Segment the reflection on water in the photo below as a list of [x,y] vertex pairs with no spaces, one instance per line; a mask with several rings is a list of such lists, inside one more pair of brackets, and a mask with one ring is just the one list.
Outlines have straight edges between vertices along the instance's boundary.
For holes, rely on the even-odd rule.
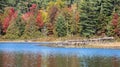
[[114,55],[114,57],[100,56],[91,56],[93,57],[85,56],[79,57],[75,55],[68,56],[64,55],[52,55],[52,54],[47,56],[43,56],[40,54],[31,54],[17,53],[13,53],[1,52],[0,55],[0,67],[120,67],[120,59],[119,57],[115,57]]
[[[33,47],[33,48],[35,52],[30,52],[32,51],[32,46],[30,47],[26,47],[24,45],[23,49],[19,44],[19,49],[20,51],[17,51],[18,47],[17,50],[16,48],[17,44],[14,48],[13,44],[12,47],[9,44],[9,48],[6,44],[6,47],[0,46],[0,67],[120,67],[120,58],[119,54],[118,54],[120,50],[108,50],[104,50],[104,52],[102,51],[103,49],[101,51],[102,53],[98,52],[94,52],[98,50],[96,49],[87,49],[87,52],[86,50],[86,49],[79,49],[73,48],[75,49],[70,48],[72,49],[60,48],[55,48],[45,47],[37,46],[37,48]],[[12,51],[6,50],[8,48],[14,50],[13,49],[13,48],[16,49],[16,50]],[[111,51],[112,56],[107,52]],[[24,50],[24,47],[27,50],[25,51],[21,51]],[[28,49],[28,48],[31,49],[31,51],[29,50]],[[92,55],[89,56],[89,54],[92,54]],[[104,55],[99,55],[101,54],[104,53],[102,54]],[[63,50],[63,54],[62,52]],[[85,53],[89,53],[87,54]],[[90,52],[91,51],[93,52]],[[74,52],[76,53],[73,53]]]

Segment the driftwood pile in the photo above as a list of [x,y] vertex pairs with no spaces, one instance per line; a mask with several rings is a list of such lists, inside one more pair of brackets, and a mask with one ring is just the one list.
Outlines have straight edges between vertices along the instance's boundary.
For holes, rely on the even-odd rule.
[[52,43],[52,45],[60,47],[69,46],[73,46],[86,45],[100,43],[106,43],[114,41],[114,37],[102,37],[104,38],[99,38],[91,39],[77,40],[70,40],[59,42]]

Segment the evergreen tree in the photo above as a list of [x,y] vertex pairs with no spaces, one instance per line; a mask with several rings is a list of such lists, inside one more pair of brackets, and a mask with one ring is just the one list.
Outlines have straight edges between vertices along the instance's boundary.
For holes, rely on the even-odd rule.
[[19,19],[18,22],[19,29],[20,33],[20,37],[24,34],[25,26],[26,23],[24,23],[26,22],[21,19]]
[[83,2],[81,6],[81,11],[82,9],[81,14],[80,21],[81,19],[80,23],[81,27],[81,35],[87,37],[94,35],[95,35],[95,34],[97,30],[97,26],[99,22],[98,23],[98,18],[100,10],[99,8],[100,8],[98,3],[96,2],[98,1],[93,1],[87,0]]
[[74,20],[72,10],[70,5],[66,8],[64,8],[63,13],[63,14],[65,18],[66,25],[67,29],[67,35],[71,35],[73,30],[72,28],[74,23],[73,20]]
[[112,27],[110,27],[112,16],[113,11],[115,6],[114,2],[116,1],[112,0],[95,0],[97,1],[91,0],[86,0],[85,2],[84,0],[81,6],[80,5],[81,9],[81,22],[80,22],[82,30],[81,29],[81,34],[85,36],[93,35],[97,34],[98,36],[98,34],[102,35],[103,34],[108,34],[106,35],[110,34],[110,28]]
[[102,0],[101,3],[101,8],[102,14],[104,14],[106,16],[111,16],[113,11],[114,5],[114,0]]
[[67,29],[67,35],[74,35],[78,33],[78,27],[79,17],[79,13],[76,8],[77,8],[76,4],[72,4],[74,5],[68,5],[68,7],[64,8],[62,12],[65,18],[66,25]]
[[[111,26],[110,28],[111,23],[112,15],[114,7],[114,0],[102,0],[101,3],[101,9],[99,18],[101,19],[99,19],[101,23],[100,26],[101,26],[100,30],[102,31],[102,33],[107,35],[110,34]],[[113,33],[112,31],[111,33]]]
[[60,37],[66,36],[67,34],[67,28],[65,24],[65,19],[63,15],[62,17],[61,13],[57,18],[55,27],[56,27],[57,36]]
[[103,33],[106,33],[107,36],[115,36],[116,35],[115,31],[119,30],[117,28],[119,27],[116,26],[115,28],[114,24],[117,23],[118,25],[118,19],[114,18],[116,13],[117,14],[119,15],[119,13],[120,7],[119,9],[120,3],[119,5],[120,1],[118,0],[103,0],[101,6],[102,4],[102,10],[101,11],[102,15],[105,15],[101,17],[102,19],[102,21],[101,22],[105,24],[101,26],[105,26],[103,28],[105,32]]

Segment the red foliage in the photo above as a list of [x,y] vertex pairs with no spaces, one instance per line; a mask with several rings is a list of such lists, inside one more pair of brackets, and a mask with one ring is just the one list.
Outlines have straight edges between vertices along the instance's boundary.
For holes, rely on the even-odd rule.
[[30,10],[30,12],[35,12],[35,10],[37,7],[37,5],[35,4],[31,4],[33,5],[29,8]]
[[9,14],[10,18],[13,14],[14,16],[15,11],[13,7],[11,9],[10,7]]
[[120,32],[119,31],[118,28],[115,28],[114,31],[116,33]]
[[3,32],[6,33],[6,31],[9,25],[11,20],[16,18],[17,17],[17,13],[14,9],[13,7],[9,9],[8,16],[4,18],[3,25]]
[[116,12],[113,16],[113,18],[112,22],[113,26],[115,26],[116,27],[118,23],[118,19],[119,17],[117,13]]
[[17,18],[18,14],[18,12],[16,12],[13,14],[13,18]]
[[116,27],[118,23],[118,20],[117,19],[113,19],[112,22],[113,26],[115,26]]
[[41,28],[42,28],[44,24],[41,13],[40,11],[37,15],[36,19],[37,25]]
[[22,15],[22,19],[25,21],[28,21],[30,17],[30,16],[34,15],[30,12],[28,12]]
[[31,4],[33,5],[29,8],[32,10],[32,9],[36,9],[37,5],[35,4]]
[[114,30],[115,34],[119,35],[119,31],[118,26],[119,15],[116,13],[113,15],[112,24],[114,26]]
[[26,21],[28,21],[31,16],[33,16],[34,12],[37,7],[37,5],[35,4],[31,4],[33,5],[29,8],[30,10],[30,11],[22,15],[22,19]]
[[113,18],[116,19],[120,18],[119,17],[117,13],[115,13]]
[[11,18],[10,17],[6,17],[4,20],[3,27],[3,32],[5,33],[9,25],[9,23],[11,20]]

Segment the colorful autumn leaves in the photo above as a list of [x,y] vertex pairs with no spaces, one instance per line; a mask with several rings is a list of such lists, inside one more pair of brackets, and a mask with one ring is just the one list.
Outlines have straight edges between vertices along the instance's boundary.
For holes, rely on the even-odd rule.
[[[115,7],[113,3],[115,1],[108,1],[104,0],[100,1],[96,0],[96,1],[75,1],[74,0],[72,4],[65,3],[68,1],[59,0],[53,1],[48,1],[44,0],[48,3],[45,4],[45,6],[41,6],[41,4],[34,2],[35,3],[31,2],[24,1],[19,3],[20,4],[19,8],[15,7],[9,7],[9,9],[5,10],[3,16],[4,14],[4,20],[1,21],[1,18],[0,16],[0,20],[1,24],[0,25],[0,29],[2,26],[2,32],[8,34],[12,34],[8,36],[10,36],[14,33],[15,36],[17,34],[18,38],[20,37],[27,39],[25,38],[30,38],[34,37],[35,38],[39,36],[43,36],[44,33],[44,36],[49,36],[51,35],[59,37],[75,35],[79,35],[83,37],[83,36],[88,37],[97,36],[101,36],[105,34],[107,36],[111,36],[120,35],[119,32],[120,25],[119,24],[119,15],[116,11]],[[15,33],[15,30],[16,30],[19,33]],[[118,10],[119,12],[119,8],[117,6]],[[12,29],[12,28],[16,28],[16,29]],[[111,4],[111,6],[108,5]],[[14,27],[9,27],[12,26]],[[114,8],[114,12],[113,10]],[[18,31],[17,30],[18,28]]]
[[11,21],[15,19],[17,16],[17,11],[13,10],[15,9],[11,7],[8,9],[8,13],[7,17],[4,18],[3,25],[3,32],[5,33]]
[[[49,2],[47,7],[45,8],[47,9],[42,8],[40,9],[38,8],[38,4],[31,4],[31,7],[30,5],[25,13],[23,10],[23,13],[21,12],[22,13],[18,12],[22,10],[18,9],[16,10],[12,7],[11,6],[8,10],[8,13],[3,13],[5,14],[9,14],[4,18],[3,27],[3,31],[5,35],[4,39],[5,38],[10,39],[22,38],[26,39],[29,38],[29,39],[33,38],[37,38],[43,34],[46,36],[52,35],[55,36],[61,37],[69,35],[78,34],[79,34],[78,30],[79,26],[78,28],[79,18],[79,13],[75,4],[71,5],[66,5],[60,0],[57,1],[59,2]],[[41,32],[45,29],[47,30],[45,32]],[[47,32],[46,34],[44,33]]]
[[[44,11],[37,11],[37,6],[36,4],[32,4],[30,8],[29,6],[29,11],[25,13],[21,13],[19,16],[17,9],[16,11],[13,7],[5,7],[7,8],[4,13],[3,15],[4,15],[2,23],[2,33],[6,35],[2,38],[5,38],[10,39],[8,38],[12,39],[21,38],[19,37],[26,38],[31,38],[30,36],[34,37],[32,35],[34,34],[37,36],[35,37],[40,36],[40,34],[39,29],[43,27],[44,23],[43,17],[42,16],[42,12]],[[39,35],[37,35],[34,33],[38,33],[39,31]]]

